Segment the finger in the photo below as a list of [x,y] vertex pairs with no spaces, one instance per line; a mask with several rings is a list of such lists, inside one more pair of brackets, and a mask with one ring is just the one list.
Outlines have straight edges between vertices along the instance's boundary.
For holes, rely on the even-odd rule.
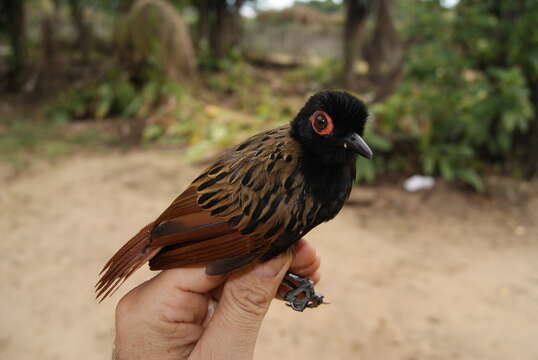
[[251,359],[261,323],[284,275],[288,269],[291,262],[291,255],[287,253],[269,261],[258,264],[245,270],[232,275],[224,285],[219,303],[211,321],[193,352],[193,358],[210,358],[212,354],[219,354],[219,358],[226,359]]
[[164,271],[159,274],[149,286],[151,288],[158,288],[161,295],[161,299],[157,301],[163,309],[163,318],[173,322],[186,322],[202,324],[207,316],[208,302],[209,299],[207,293],[220,286],[225,281],[225,276],[210,276],[205,273],[205,268],[201,267],[192,267],[188,268],[174,269]]
[[220,300],[224,285],[225,284],[221,284],[221,285],[214,289],[208,294],[210,294],[212,299],[218,302]]
[[319,282],[321,278],[321,274],[320,270],[316,270],[313,274],[309,275],[309,277],[308,278],[314,282],[314,284],[320,283]]
[[290,267],[290,271],[300,276],[309,278],[316,284],[319,280],[320,257],[317,255],[316,250],[304,239],[300,239],[297,243],[294,250],[294,257],[292,263]]
[[120,302],[120,310],[126,308],[143,312],[147,318],[157,318],[164,322],[173,324],[179,322],[183,323],[202,324],[207,315],[208,301],[207,292],[221,284],[226,279],[222,276],[209,276],[205,274],[205,269],[200,267],[166,270],[129,292]]
[[201,336],[204,330],[204,322],[208,315],[209,298],[204,292],[218,286],[225,278],[221,276],[214,277],[206,275],[204,268],[184,268],[164,271],[157,276],[136,288],[120,300],[116,310],[116,345],[119,353],[125,358],[134,358],[130,351],[135,351],[137,358],[152,358],[144,355],[161,353],[180,359],[188,356]]
[[[320,281],[320,258],[315,250],[306,239],[300,239],[294,247],[293,255],[293,259],[289,269],[289,271],[293,272],[298,275],[309,278],[311,280],[316,284]],[[222,285],[210,291],[212,298],[218,301],[222,292]],[[282,292],[287,288],[283,287],[278,292]],[[281,299],[278,295],[277,299]]]
[[156,286],[163,286],[167,288],[177,289],[177,290],[197,293],[202,294],[206,293],[217,287],[223,283],[226,278],[222,275],[207,275],[205,272],[205,267],[186,267],[186,268],[166,270],[160,273],[155,279],[157,284]]

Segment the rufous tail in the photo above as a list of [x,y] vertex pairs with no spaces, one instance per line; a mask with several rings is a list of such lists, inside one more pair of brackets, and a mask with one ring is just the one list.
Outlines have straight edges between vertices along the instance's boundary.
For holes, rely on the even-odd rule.
[[95,287],[96,297],[100,302],[113,293],[130,275],[144,264],[158,252],[161,248],[149,249],[146,247],[149,245],[151,232],[155,223],[150,223],[142,229],[120,249],[114,255],[104,266],[99,275],[101,276]]

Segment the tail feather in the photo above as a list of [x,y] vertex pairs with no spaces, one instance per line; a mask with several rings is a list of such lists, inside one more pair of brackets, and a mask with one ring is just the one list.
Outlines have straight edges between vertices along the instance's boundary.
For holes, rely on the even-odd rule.
[[100,273],[101,276],[96,285],[96,297],[100,302],[109,296],[134,272],[159,252],[160,248],[147,249],[150,239],[150,235],[155,223],[150,223],[142,229],[118,251],[104,266]]

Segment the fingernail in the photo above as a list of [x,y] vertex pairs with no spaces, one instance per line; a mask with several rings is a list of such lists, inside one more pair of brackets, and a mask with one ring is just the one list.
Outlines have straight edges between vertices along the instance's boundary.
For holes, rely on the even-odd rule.
[[267,279],[274,278],[280,272],[287,261],[288,257],[284,255],[282,255],[263,263],[259,264],[254,270],[254,272],[258,277]]

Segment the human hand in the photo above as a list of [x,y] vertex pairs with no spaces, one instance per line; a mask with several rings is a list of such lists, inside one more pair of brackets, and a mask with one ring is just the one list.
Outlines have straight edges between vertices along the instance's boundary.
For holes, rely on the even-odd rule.
[[204,268],[185,268],[162,271],[159,275],[135,288],[121,299],[116,308],[116,341],[115,359],[127,360],[140,359],[152,360],[181,359],[252,359],[256,341],[261,324],[272,300],[287,270],[317,282],[320,278],[319,268],[320,260],[315,250],[302,238],[297,244],[293,256],[287,253],[267,262],[251,266],[227,276],[206,276]]

